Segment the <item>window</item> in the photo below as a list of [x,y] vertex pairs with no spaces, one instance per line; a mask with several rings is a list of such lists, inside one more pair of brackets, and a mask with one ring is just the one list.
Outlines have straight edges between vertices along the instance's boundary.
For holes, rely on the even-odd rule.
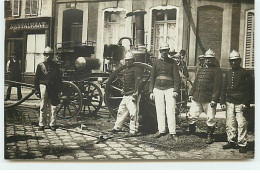
[[20,14],[20,0],[13,0],[12,10],[13,8],[12,12],[12,16],[19,16]]
[[246,20],[245,37],[245,45],[244,66],[246,69],[250,69],[254,68],[254,37],[255,25],[254,21],[255,21],[254,11],[248,11],[246,16]]
[[104,44],[108,44],[106,45],[113,44],[117,44],[120,38],[124,37],[125,35],[125,11],[105,11],[104,31]]
[[43,54],[45,47],[45,38],[46,40],[45,34],[31,34],[27,36],[27,43],[26,60],[26,68],[25,72],[30,72],[34,73],[36,72],[36,68],[38,64],[44,61],[44,57]]
[[169,9],[156,9],[152,10],[152,22],[151,41],[151,50],[154,54],[154,56],[158,57],[159,53],[159,46],[161,42],[166,42],[168,43],[170,47],[170,51],[176,51],[177,47],[177,39],[178,35],[177,28],[177,24],[176,20],[177,16],[177,9],[173,8]]
[[37,15],[38,13],[38,0],[26,0],[26,4],[25,13],[27,15]]

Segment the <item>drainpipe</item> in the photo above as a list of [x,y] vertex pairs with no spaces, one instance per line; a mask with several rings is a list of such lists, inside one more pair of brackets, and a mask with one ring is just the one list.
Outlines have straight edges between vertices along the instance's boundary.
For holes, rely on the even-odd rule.
[[52,5],[52,13],[51,24],[50,33],[51,31],[50,38],[51,36],[50,40],[50,44],[54,51],[55,52],[57,51],[53,49],[56,47],[55,46],[54,39],[55,27],[56,13],[56,0],[51,1],[53,2]]

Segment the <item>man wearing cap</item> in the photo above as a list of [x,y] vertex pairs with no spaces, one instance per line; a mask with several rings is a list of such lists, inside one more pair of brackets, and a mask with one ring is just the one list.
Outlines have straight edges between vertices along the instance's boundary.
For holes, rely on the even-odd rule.
[[169,57],[169,46],[166,42],[162,42],[159,49],[161,57],[157,59],[153,65],[151,76],[149,90],[151,100],[155,100],[156,111],[157,115],[158,131],[153,138],[159,138],[162,136],[166,135],[166,117],[167,119],[168,127],[170,136],[172,140],[177,141],[176,130],[176,119],[175,114],[176,102],[176,98],[180,89],[180,85],[181,81],[177,65],[175,61]]
[[140,94],[142,78],[142,69],[138,67],[132,66],[135,61],[135,60],[132,53],[133,52],[127,51],[125,55],[125,64],[127,68],[124,72],[123,84],[123,88],[122,95],[123,93],[123,98],[119,106],[119,108],[117,114],[117,119],[114,126],[112,130],[109,131],[113,132],[113,133],[121,131],[124,123],[128,115],[130,115],[130,130],[128,134],[124,136],[127,137],[132,137],[137,135],[139,126],[139,104],[141,96]]
[[[12,59],[10,59],[7,63],[7,72],[9,72],[9,80],[17,82],[21,82],[21,70],[20,61],[17,56],[17,53],[15,52],[11,55],[13,55]],[[21,86],[19,84],[9,83],[6,96],[5,101],[9,100],[10,98],[12,87],[16,87],[17,88],[17,92],[18,100],[22,99],[21,88]]]
[[56,129],[55,125],[56,121],[56,106],[59,102],[58,95],[59,88],[60,88],[62,83],[61,74],[60,68],[56,62],[59,61],[54,57],[53,52],[53,50],[49,47],[47,46],[44,51],[44,56],[46,60],[43,62],[38,64],[36,71],[35,78],[35,93],[40,99],[41,97],[40,108],[39,127],[38,131],[43,131],[46,124],[47,113],[49,113],[49,125],[52,131],[55,131]]
[[246,145],[247,147],[247,121],[245,115],[243,111],[250,105],[252,91],[250,84],[252,81],[252,77],[249,72],[240,66],[241,61],[241,57],[237,51],[233,50],[230,54],[229,60],[231,68],[230,70],[226,72],[223,82],[220,102],[222,109],[226,109],[226,127],[227,137],[228,143],[222,147],[225,149],[229,149],[233,148],[233,149],[237,148],[236,141],[239,148],[240,153],[247,153]]
[[222,73],[219,67],[216,66],[215,59],[215,53],[210,49],[205,52],[204,61],[205,61],[204,66],[200,68],[196,76],[192,87],[189,94],[189,98],[192,102],[191,105],[188,120],[189,118],[189,130],[190,134],[194,134],[196,130],[196,121],[198,120],[199,116],[202,112],[205,112],[207,116],[207,139],[205,143],[210,144],[214,142],[213,135],[215,127],[215,123],[216,107],[219,100],[221,90],[222,78]]
[[199,55],[198,58],[197,64],[195,68],[195,70],[196,74],[197,74],[200,68],[204,66],[204,55]]

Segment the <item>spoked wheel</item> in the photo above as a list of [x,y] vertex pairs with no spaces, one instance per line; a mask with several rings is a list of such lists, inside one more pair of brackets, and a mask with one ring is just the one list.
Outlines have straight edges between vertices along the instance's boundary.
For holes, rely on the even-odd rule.
[[69,119],[73,117],[78,115],[82,107],[82,95],[80,89],[73,83],[67,81],[63,81],[61,91],[59,94],[59,98],[60,102],[57,106],[57,117],[63,119]]
[[[133,64],[143,70],[142,77],[143,75],[143,87],[141,96],[140,107],[140,113],[139,111],[140,118],[139,120],[141,125],[143,125],[149,128],[151,128],[145,125],[148,124],[150,125],[148,126],[152,126],[156,127],[157,126],[153,124],[157,122],[155,111],[154,101],[150,100],[149,95],[149,83],[151,71],[152,67],[150,65],[143,63],[137,62]],[[111,115],[116,119],[119,106],[120,103],[123,97],[122,93],[123,89],[123,83],[124,73],[127,67],[126,68],[126,65],[120,67],[112,73],[109,79],[106,84],[105,93],[105,97],[106,101],[105,102]]]
[[103,100],[103,96],[101,90],[96,84],[89,82],[84,82],[84,86],[81,90],[82,92],[83,110],[83,114],[88,115],[96,115],[97,111],[98,112],[102,105]]

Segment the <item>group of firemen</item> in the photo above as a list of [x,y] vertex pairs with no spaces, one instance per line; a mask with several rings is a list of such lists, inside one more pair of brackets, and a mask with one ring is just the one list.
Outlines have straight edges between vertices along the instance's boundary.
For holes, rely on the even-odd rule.
[[[252,79],[250,73],[240,66],[241,60],[240,54],[234,50],[230,53],[229,60],[231,69],[224,74],[224,78],[213,50],[209,49],[202,55],[198,57],[200,66],[196,68],[196,76],[189,94],[189,99],[191,102],[188,118],[189,124],[189,133],[193,135],[196,131],[196,122],[203,111],[207,116],[207,138],[206,143],[211,145],[214,141],[213,136],[217,119],[215,119],[217,103],[220,102],[221,108],[226,110],[226,130],[228,143],[222,149],[239,149],[240,153],[247,153],[247,115],[243,113],[250,106],[252,89],[250,87],[250,83]],[[159,138],[168,134],[175,143],[178,139],[176,132],[176,118],[175,114],[176,108],[176,101],[180,92],[181,82],[181,76],[189,77],[186,67],[180,68],[179,62],[175,60],[169,54],[170,49],[168,44],[164,42],[159,45],[160,56],[153,64],[149,86],[150,99],[155,101],[158,128],[158,132],[154,134],[154,138]],[[132,65],[135,61],[132,52],[128,51],[125,57],[127,68],[125,72],[123,87],[123,99],[119,106],[117,117],[114,127],[109,131],[116,133],[121,131],[127,116],[130,115],[130,131],[124,137],[132,137],[137,135],[138,131],[138,120],[141,83],[142,79],[142,72],[137,67]],[[182,55],[186,52],[182,50],[178,56]]]
[[[217,103],[220,102],[222,109],[226,109],[226,130],[228,143],[222,149],[239,148],[240,153],[247,153],[247,120],[244,111],[250,105],[250,93],[251,91],[249,86],[251,78],[250,73],[240,66],[241,58],[238,52],[233,50],[230,54],[229,59],[231,69],[225,73],[224,78],[213,51],[210,49],[205,52],[205,55],[198,57],[200,66],[196,68],[196,75],[195,80],[189,93],[189,98],[191,102],[188,119],[189,121],[189,133],[194,134],[196,130],[196,122],[203,111],[207,116],[207,138],[206,143],[210,144],[214,142],[213,135],[216,122],[215,116]],[[169,52],[170,49],[168,44],[164,42],[159,46],[160,56],[153,64],[149,86],[150,99],[154,100],[156,108],[158,131],[153,138],[159,138],[168,134],[175,143],[178,139],[176,132],[176,118],[175,114],[176,108],[176,100],[179,96],[181,85],[181,76],[190,77],[184,63],[184,68],[180,68],[179,62],[173,59]],[[44,51],[45,61],[37,65],[35,80],[35,93],[41,100],[40,106],[39,131],[43,131],[46,125],[46,118],[48,113],[50,119],[48,124],[53,131],[57,130],[55,124],[56,118],[56,106],[59,102],[58,97],[58,91],[61,85],[61,71],[56,63],[57,59],[53,56],[53,51],[50,47],[46,47]],[[130,131],[124,137],[132,137],[137,135],[139,124],[139,104],[141,96],[142,84],[142,70],[133,65],[135,60],[131,51],[127,51],[125,55],[125,63],[127,67],[124,73],[123,88],[123,98],[119,106],[117,117],[114,127],[110,131],[114,133],[121,131],[127,116],[130,116]],[[15,57],[8,63],[11,70],[17,71],[19,61]],[[10,92],[13,85],[9,85],[7,93],[6,100],[10,99]],[[180,57],[185,55],[185,51],[181,50]],[[21,99],[21,93],[19,87],[18,94],[19,99]],[[14,73],[15,77],[21,76]]]

